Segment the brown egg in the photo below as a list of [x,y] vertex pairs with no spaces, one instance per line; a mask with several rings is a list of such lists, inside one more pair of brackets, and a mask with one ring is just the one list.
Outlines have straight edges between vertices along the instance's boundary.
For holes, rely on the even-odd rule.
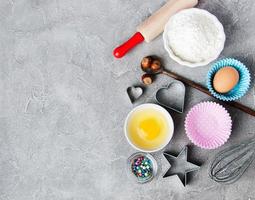
[[216,91],[220,93],[226,93],[230,91],[235,87],[239,80],[239,75],[238,71],[234,68],[229,66],[228,66],[221,68],[215,75],[213,81],[213,86]]

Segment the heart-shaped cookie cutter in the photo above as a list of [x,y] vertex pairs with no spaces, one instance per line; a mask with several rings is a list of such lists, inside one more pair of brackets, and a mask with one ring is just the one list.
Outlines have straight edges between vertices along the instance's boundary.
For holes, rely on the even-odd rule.
[[138,86],[131,86],[127,88],[127,93],[130,100],[132,104],[142,96],[143,92],[143,88]]
[[176,81],[173,81],[165,87],[161,87],[161,88],[157,90],[155,97],[157,102],[163,106],[167,108],[171,109],[179,113],[183,113],[184,109],[185,99],[185,85],[180,81],[174,80]]

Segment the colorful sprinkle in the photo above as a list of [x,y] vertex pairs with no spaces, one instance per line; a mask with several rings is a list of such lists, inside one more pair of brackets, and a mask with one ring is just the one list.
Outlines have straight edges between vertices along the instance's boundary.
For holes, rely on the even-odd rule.
[[153,168],[151,160],[145,156],[141,156],[134,158],[131,164],[132,173],[138,178],[141,179],[146,179],[150,178],[153,174]]

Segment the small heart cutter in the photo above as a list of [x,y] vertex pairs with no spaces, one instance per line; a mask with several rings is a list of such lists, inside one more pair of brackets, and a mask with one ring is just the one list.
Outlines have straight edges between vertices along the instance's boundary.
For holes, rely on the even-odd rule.
[[185,99],[185,85],[180,81],[174,80],[176,81],[172,81],[168,86],[158,89],[156,93],[156,101],[160,104],[165,107],[173,110],[179,113],[183,113],[184,109]]
[[143,92],[143,88],[138,86],[131,86],[127,88],[127,93],[130,100],[132,104],[142,96]]

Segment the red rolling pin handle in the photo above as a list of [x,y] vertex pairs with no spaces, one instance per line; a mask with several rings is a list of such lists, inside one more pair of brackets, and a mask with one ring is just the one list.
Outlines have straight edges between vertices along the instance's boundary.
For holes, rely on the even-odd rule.
[[115,49],[114,48],[113,54],[116,58],[120,58],[122,57],[130,50],[138,44],[144,41],[144,38],[140,32],[136,32],[130,39]]

